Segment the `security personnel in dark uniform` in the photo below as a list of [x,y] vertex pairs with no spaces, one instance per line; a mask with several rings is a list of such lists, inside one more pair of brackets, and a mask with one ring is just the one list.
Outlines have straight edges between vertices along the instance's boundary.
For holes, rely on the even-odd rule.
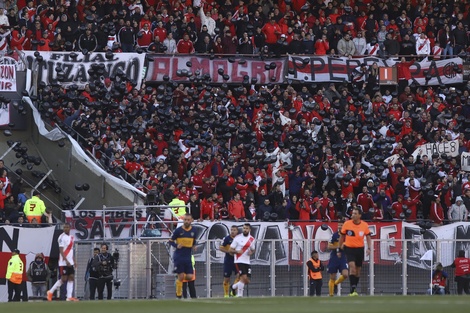
[[86,272],[85,276],[85,280],[88,281],[89,289],[89,299],[94,301],[97,287],[97,283],[100,276],[99,272],[99,268],[98,268],[94,266],[96,260],[96,264],[98,264],[99,260],[97,259],[100,252],[100,248],[94,248],[93,253],[93,255],[89,260],[87,264]]
[[106,244],[102,244],[101,249],[101,253],[97,257],[94,264],[99,270],[99,278],[97,283],[98,295],[98,299],[101,300],[103,299],[104,288],[106,284],[107,290],[107,298],[108,300],[112,299],[113,275],[113,271],[115,268],[115,261],[112,255],[108,251],[108,247]]

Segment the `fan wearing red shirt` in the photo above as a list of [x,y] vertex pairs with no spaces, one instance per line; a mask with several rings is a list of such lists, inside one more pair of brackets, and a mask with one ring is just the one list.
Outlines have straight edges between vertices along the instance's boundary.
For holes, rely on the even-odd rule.
[[274,17],[271,17],[270,22],[265,24],[262,29],[262,31],[265,35],[266,39],[265,41],[267,45],[271,48],[273,48],[271,47],[277,43],[278,38],[281,34],[281,29],[277,23],[275,21]]
[[193,43],[189,40],[189,36],[186,32],[183,37],[183,39],[179,40],[177,44],[177,52],[181,54],[193,54],[195,51]]

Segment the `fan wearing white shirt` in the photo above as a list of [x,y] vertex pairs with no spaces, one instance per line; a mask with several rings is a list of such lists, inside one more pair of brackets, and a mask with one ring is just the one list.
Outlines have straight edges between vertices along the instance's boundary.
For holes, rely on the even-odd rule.
[[234,254],[234,260],[235,266],[240,276],[239,277],[240,280],[235,284],[232,285],[233,293],[236,290],[237,297],[242,297],[244,290],[244,286],[250,283],[251,273],[250,257],[254,253],[255,249],[255,243],[254,237],[250,235],[251,227],[250,223],[245,223],[243,226],[242,234],[237,235],[230,246],[230,252]]

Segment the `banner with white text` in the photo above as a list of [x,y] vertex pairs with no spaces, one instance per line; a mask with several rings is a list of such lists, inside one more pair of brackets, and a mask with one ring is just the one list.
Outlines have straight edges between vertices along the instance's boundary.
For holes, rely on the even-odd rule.
[[[37,75],[37,82],[44,82],[48,85],[57,80],[57,73],[56,69],[60,67],[64,74],[64,79],[59,82],[61,86],[67,87],[74,84],[81,88],[90,82],[89,70],[92,68],[92,64],[104,64],[102,79],[115,75],[121,69],[130,80],[135,80],[137,84],[136,88],[140,88],[141,81],[144,77],[144,70],[145,54],[129,53],[115,53],[112,59],[105,58],[105,53],[95,52],[84,55],[80,53],[76,58],[72,58],[70,52],[39,52],[44,61],[39,62],[34,55],[35,51],[24,51],[27,63],[27,68],[31,74]],[[28,89],[32,86],[26,86]]]
[[[322,56],[300,56],[288,55],[286,79],[299,80],[306,82],[349,82],[354,69],[364,62],[369,66],[376,62],[379,67],[392,67],[401,60],[394,58],[384,59],[372,56],[360,58],[353,58]],[[436,61],[430,61],[426,59],[420,62],[414,62],[410,69],[412,79],[419,85],[434,85],[463,83],[463,77],[462,71],[463,65],[461,57]]]
[[20,249],[20,257],[23,262],[25,267],[24,270],[23,281],[27,281],[26,272],[31,262],[33,262],[37,253],[43,253],[47,262],[49,258],[53,241],[55,227],[28,228],[8,226],[1,226],[0,229],[0,302],[6,302],[8,299],[8,291],[6,278],[6,273],[8,262],[11,257],[11,251],[15,249]]

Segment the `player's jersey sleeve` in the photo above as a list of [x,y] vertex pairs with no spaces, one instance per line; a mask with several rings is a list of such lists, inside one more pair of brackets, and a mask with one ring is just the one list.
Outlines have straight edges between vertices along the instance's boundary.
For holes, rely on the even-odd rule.
[[66,247],[68,243],[66,241],[64,236],[60,235],[58,239],[58,243],[59,247],[65,248]]
[[364,224],[364,234],[365,236],[370,235],[370,230],[367,223],[365,221]]
[[237,238],[238,237],[235,237],[230,245],[230,248],[232,248],[236,250],[238,241]]

